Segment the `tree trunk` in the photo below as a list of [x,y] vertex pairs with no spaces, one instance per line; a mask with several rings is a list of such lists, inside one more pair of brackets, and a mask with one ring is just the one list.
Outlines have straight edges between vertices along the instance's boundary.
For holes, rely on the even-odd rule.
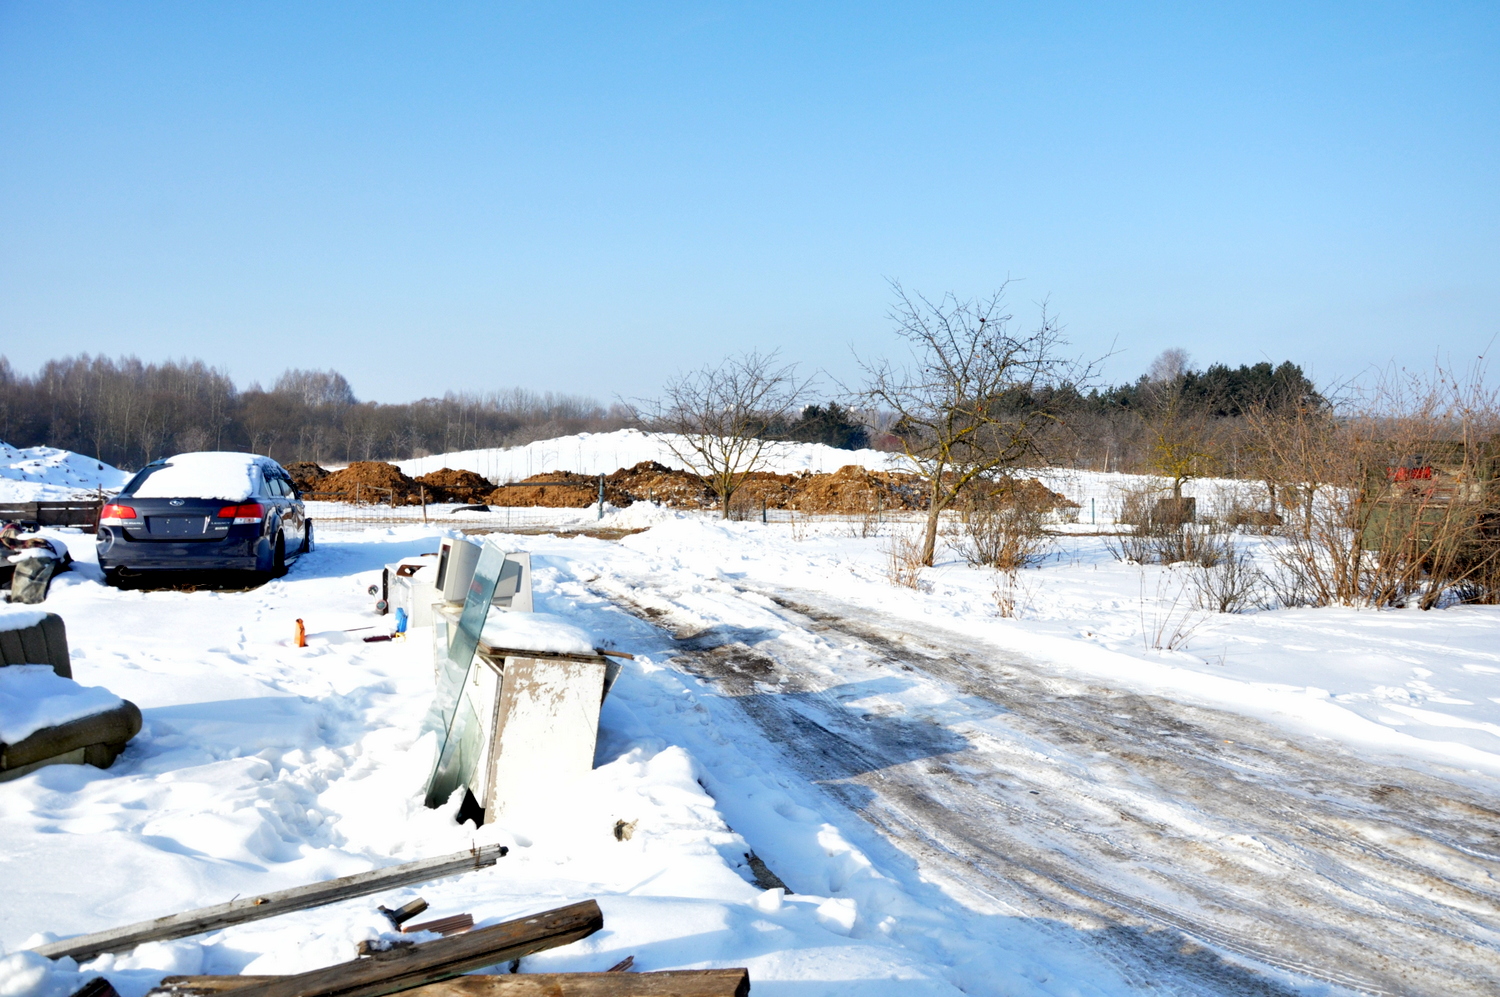
[[926,525],[923,545],[922,560],[923,565],[932,567],[935,559],[935,549],[940,517],[944,504],[941,500],[941,470],[934,478],[928,518]]

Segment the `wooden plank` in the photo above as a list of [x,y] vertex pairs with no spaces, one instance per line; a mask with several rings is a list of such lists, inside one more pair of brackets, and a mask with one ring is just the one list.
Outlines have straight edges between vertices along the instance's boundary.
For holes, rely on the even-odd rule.
[[506,962],[549,948],[564,945],[593,934],[604,926],[597,902],[590,900],[459,934],[328,967],[250,984],[235,991],[235,997],[379,997],[446,980],[471,970]]
[[493,865],[509,851],[505,846],[485,846],[469,851],[411,862],[296,888],[233,900],[227,903],[171,915],[100,932],[64,939],[38,947],[35,951],[49,958],[72,957],[80,961],[105,953],[126,952],[142,942],[180,938],[272,916],[315,907],[402,886],[430,881],[442,877]]
[[469,930],[475,925],[473,915],[466,913],[465,913],[418,923],[406,925],[400,928],[401,933],[417,933],[426,931],[446,935]]
[[[459,976],[445,981],[423,985],[404,992],[403,997],[745,997],[750,989],[748,971],[743,968],[710,970],[672,971],[646,973],[574,973]],[[277,978],[258,976],[178,976],[165,978],[147,997],[211,997],[255,983],[270,981]]]

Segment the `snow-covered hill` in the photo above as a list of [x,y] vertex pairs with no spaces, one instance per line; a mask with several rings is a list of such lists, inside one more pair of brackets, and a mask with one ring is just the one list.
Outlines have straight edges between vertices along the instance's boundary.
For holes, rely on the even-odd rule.
[[129,474],[103,462],[71,451],[47,447],[18,449],[0,441],[0,502],[59,501],[94,493],[101,489],[107,492],[117,491],[129,479]]
[[[473,450],[439,454],[397,462],[402,471],[412,477],[445,467],[473,471],[497,482],[520,480],[534,474],[558,470],[584,474],[605,474],[649,460],[671,467],[684,468],[683,462],[672,452],[668,436],[627,429],[609,433],[581,434],[535,442],[519,447]],[[771,445],[762,469],[782,474],[804,471],[831,472],[850,464],[878,470],[907,470],[901,455],[869,450],[843,450],[820,444],[779,443]]]

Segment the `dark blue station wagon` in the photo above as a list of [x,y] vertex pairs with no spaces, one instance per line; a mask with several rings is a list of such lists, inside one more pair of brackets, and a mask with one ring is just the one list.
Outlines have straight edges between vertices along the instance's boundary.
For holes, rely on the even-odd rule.
[[312,523],[286,470],[265,456],[225,452],[204,452],[179,455],[149,463],[102,509],[96,539],[100,565],[111,585],[137,573],[177,570],[245,570],[271,578],[285,573],[287,563],[312,549]]

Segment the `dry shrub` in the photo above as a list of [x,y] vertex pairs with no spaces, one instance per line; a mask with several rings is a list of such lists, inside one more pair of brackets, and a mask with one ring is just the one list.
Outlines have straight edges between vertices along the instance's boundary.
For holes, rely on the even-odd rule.
[[961,517],[958,527],[949,532],[948,540],[955,552],[973,567],[993,567],[1003,572],[1013,573],[1043,558],[1051,547],[1051,539],[1043,527],[1045,517],[1060,510],[1077,510],[1077,505],[1033,479],[1003,478],[971,490],[960,509]]
[[1155,503],[1162,495],[1162,489],[1154,487],[1121,488],[1114,520],[1118,524],[1132,526],[1139,530],[1148,528],[1150,524],[1150,513]]
[[1205,619],[1194,600],[1186,599],[1188,586],[1175,582],[1169,573],[1158,576],[1154,598],[1147,599],[1144,572],[1140,579],[1139,611],[1143,643],[1148,649],[1175,650],[1184,647]]
[[1168,565],[1187,562],[1211,569],[1233,553],[1232,541],[1222,528],[1214,524],[1184,524],[1176,527],[1137,527],[1133,531],[1116,536],[1104,538],[1106,547],[1115,559],[1126,563]]
[[1215,564],[1197,564],[1191,578],[1200,607],[1221,613],[1238,613],[1263,606],[1266,578],[1255,566],[1247,554],[1235,550],[1232,542],[1227,542],[1221,557]]
[[886,544],[888,578],[895,585],[913,589],[921,588],[920,574],[924,566],[923,538],[917,533],[908,529],[897,529],[891,534]]
[[1331,413],[1296,413],[1293,418],[1260,421],[1262,448],[1277,460],[1272,470],[1294,503],[1283,502],[1284,523],[1274,555],[1280,569],[1271,580],[1281,604],[1401,606],[1415,598],[1424,610],[1451,600],[1500,602],[1500,490],[1496,478],[1500,455],[1500,405],[1480,363],[1463,375],[1439,367],[1432,374],[1389,376],[1334,418]]
[[1224,525],[1232,529],[1238,529],[1268,534],[1284,524],[1283,517],[1273,511],[1244,505],[1236,500],[1223,516]]

